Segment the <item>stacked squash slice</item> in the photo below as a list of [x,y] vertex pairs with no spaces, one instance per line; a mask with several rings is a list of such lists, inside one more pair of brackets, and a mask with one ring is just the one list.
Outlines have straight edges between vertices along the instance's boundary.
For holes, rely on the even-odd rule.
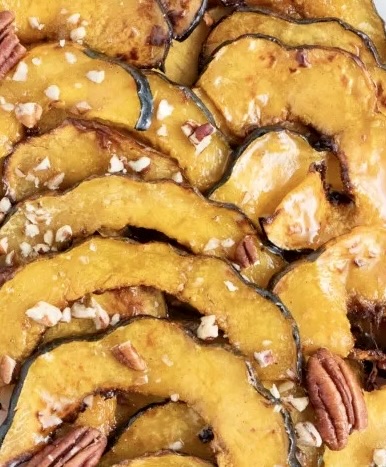
[[149,466],[290,467],[386,465],[385,400],[386,342],[382,334],[385,326],[386,160],[386,36],[372,0],[292,1],[125,0],[28,2],[0,0],[0,191],[0,408],[5,412],[0,429],[0,466]]

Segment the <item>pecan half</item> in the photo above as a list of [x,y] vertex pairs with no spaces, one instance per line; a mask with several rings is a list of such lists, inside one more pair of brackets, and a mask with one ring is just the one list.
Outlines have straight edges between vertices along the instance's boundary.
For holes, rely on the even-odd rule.
[[10,69],[14,67],[26,53],[26,49],[21,45],[13,27],[14,16],[12,12],[8,11],[2,11],[0,14],[0,79],[4,77]]
[[257,262],[258,258],[258,254],[257,249],[252,236],[248,235],[237,245],[235,253],[235,260],[242,268],[246,268],[251,266]]
[[52,444],[48,445],[35,455],[30,461],[26,463],[26,467],[93,467],[97,465],[105,449],[107,442],[107,437],[97,430],[92,428],[84,427],[79,427],[62,437],[55,440]]
[[307,365],[306,383],[309,394],[310,401],[315,410],[316,418],[316,426],[325,444],[332,450],[341,450],[346,446],[349,434],[354,430],[364,429],[367,425],[367,411],[362,392],[356,377],[342,358],[333,354],[328,349],[322,348],[309,358]]

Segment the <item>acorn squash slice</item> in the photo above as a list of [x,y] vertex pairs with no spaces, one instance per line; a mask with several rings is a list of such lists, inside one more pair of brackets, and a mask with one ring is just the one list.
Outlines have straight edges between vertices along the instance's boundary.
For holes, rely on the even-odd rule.
[[355,225],[355,206],[351,203],[334,203],[330,201],[329,194],[323,175],[318,170],[325,170],[314,166],[297,187],[296,187],[285,196],[277,207],[272,215],[262,220],[262,225],[265,233],[270,241],[279,248],[283,250],[314,250],[320,247],[328,241],[350,231]]
[[[16,105],[15,111],[0,110],[0,134],[5,136],[0,147],[0,156],[4,156],[9,150],[11,145],[17,142],[22,138],[24,131],[23,121],[27,127],[48,126],[55,113],[60,111],[75,116],[81,115],[83,119],[104,121],[114,125],[130,129],[144,130],[149,126],[152,112],[152,98],[147,81],[141,73],[128,65],[102,56],[76,45],[45,44],[35,47],[28,51],[16,70],[12,70],[0,84],[0,93],[8,104]],[[36,104],[32,109],[20,105],[27,103]],[[37,105],[41,107],[41,112],[37,111]]]
[[[86,396],[93,393],[113,390],[132,391],[164,397],[176,394],[203,418],[214,432],[218,466],[236,465],[240,467],[249,467],[257,461],[260,466],[267,467],[277,464],[299,466],[294,456],[293,433],[288,414],[281,408],[275,411],[274,407],[278,402],[257,381],[249,364],[229,350],[200,344],[175,324],[153,318],[141,318],[100,337],[55,344],[42,350],[23,366],[20,384],[14,392],[9,418],[0,430],[0,465],[8,464],[12,461],[22,461],[38,450],[40,437],[49,435],[55,430],[54,426],[43,428],[41,423],[46,421],[46,414],[54,416],[57,423],[76,411]],[[119,361],[112,350],[129,341],[147,368],[143,371],[134,370]],[[174,363],[173,367],[162,363],[165,353]]]
[[213,434],[204,421],[194,410],[182,403],[169,402],[165,404],[155,404],[140,410],[118,434],[107,453],[103,457],[100,462],[100,467],[107,467],[127,459],[133,459],[150,453],[168,449],[175,443],[179,441],[181,445],[176,445],[177,449],[184,453],[211,461],[215,459],[210,447],[210,442]]
[[[257,36],[245,36],[220,48],[199,80],[197,84],[226,118],[228,127],[236,135],[246,135],[253,127],[273,123],[299,121],[316,129],[319,133],[330,137],[340,162],[346,191],[355,201],[359,225],[371,225],[386,222],[385,197],[382,189],[386,176],[386,117],[376,112],[377,100],[374,86],[364,66],[350,55],[340,50],[311,47],[291,49],[286,48],[272,38]],[[364,152],[371,162],[364,171],[363,160]],[[279,79],[271,80],[273,70]],[[225,84],[222,76],[228,76]],[[251,100],[249,95],[254,95],[255,99]]]
[[[381,58],[382,62],[386,62],[386,49],[384,23],[378,14],[375,6],[373,0],[334,0],[327,2],[324,0],[252,0],[241,0],[236,3],[238,3],[250,6],[254,6],[267,8],[272,11],[296,18],[307,18],[311,19],[320,18],[337,18],[345,22],[368,35],[374,43]],[[234,3],[234,0],[222,0],[224,4]]]
[[324,246],[321,250],[298,262],[292,263],[290,267],[279,275],[273,283],[273,290],[291,311],[299,327],[303,352],[309,354],[321,347],[326,347],[334,353],[346,358],[354,346],[354,341],[350,328],[350,324],[347,314],[352,308],[369,312],[386,303],[386,290],[383,253],[386,246],[386,230],[375,227],[357,227],[347,234],[337,238]]
[[[150,287],[141,286],[139,287],[128,287],[115,290],[108,290],[102,293],[92,293],[88,294],[77,301],[82,303],[87,308],[95,309],[99,306],[106,312],[110,319],[110,323],[106,323],[102,328],[111,324],[111,319],[116,320],[123,321],[138,315],[148,315],[162,318],[167,317],[167,306],[163,294],[159,291]],[[94,318],[80,318],[72,317],[70,322],[59,322],[55,326],[47,328],[42,339],[42,343],[47,343],[59,338],[81,336],[96,333],[96,324]]]
[[[54,251],[65,248],[71,239],[87,237],[102,229],[110,231],[119,231],[128,225],[159,231],[196,253],[211,254],[230,259],[237,259],[237,250],[246,236],[254,242],[256,250],[255,263],[242,272],[258,285],[265,286],[273,273],[283,265],[282,259],[265,247],[247,218],[237,210],[208,200],[195,190],[168,180],[149,183],[118,175],[88,179],[64,194],[48,194],[20,203],[14,212],[0,229],[0,236],[3,242],[8,242],[7,254],[11,254],[13,264],[17,265],[30,261],[40,252]],[[26,244],[31,253],[26,255]],[[50,242],[44,239],[50,233]],[[4,254],[3,261],[8,257]]]
[[183,254],[164,243],[137,244],[117,239],[104,239],[95,237],[65,253],[35,261],[21,268],[17,274],[0,288],[0,356],[7,355],[19,361],[28,357],[39,342],[47,326],[30,319],[25,312],[42,300],[62,309],[70,303],[94,291],[141,285],[151,286],[168,293],[197,309],[201,315],[215,315],[218,327],[226,333],[231,343],[236,343],[241,351],[253,359],[254,352],[269,350],[272,355],[271,364],[261,368],[256,364],[256,368],[262,379],[282,379],[288,377],[288,373],[296,377],[300,364],[298,352],[297,328],[290,315],[277,298],[265,291],[245,282],[242,278],[229,264],[218,258]]
[[381,66],[381,60],[374,45],[369,37],[340,20],[327,18],[323,19],[303,20],[290,19],[264,10],[242,9],[242,11],[236,11],[217,24],[210,34],[202,50],[201,61],[206,61],[215,50],[223,43],[246,34],[258,33],[274,37],[289,46],[294,47],[306,45],[339,48],[358,56],[368,69],[377,87],[377,93],[379,106],[382,112],[386,114],[386,71]]
[[184,41],[192,33],[200,21],[206,10],[208,2],[207,0],[191,0],[187,1],[175,0],[159,0],[166,10],[166,14],[173,28],[174,36],[177,40]]
[[210,199],[221,202],[234,204],[238,207],[251,219],[255,226],[259,227],[259,219],[273,214],[275,209],[286,194],[296,187],[305,178],[311,164],[325,160],[327,156],[327,152],[319,152],[313,149],[302,135],[280,128],[270,130],[265,129],[254,132],[247,140],[234,154],[232,160],[232,165],[224,177],[209,195]]
[[18,35],[23,44],[33,44],[44,41],[58,41],[63,39],[83,43],[92,49],[106,54],[111,57],[117,57],[137,67],[156,67],[161,65],[167,53],[171,38],[171,29],[157,0],[147,0],[139,2],[135,0],[110,0],[91,3],[87,0],[79,0],[75,3],[70,0],[51,0],[48,8],[45,0],[36,0],[27,3],[16,0],[3,0],[1,4],[2,9],[14,11]]
[[366,465],[372,465],[374,452],[375,449],[386,449],[385,433],[386,425],[385,406],[386,408],[386,388],[370,392],[364,393],[364,396],[368,414],[368,427],[361,431],[355,431],[350,435],[347,446],[342,451],[332,451],[327,448],[324,453],[323,459],[325,467],[361,467]]
[[[155,111],[148,131],[135,132],[135,137],[165,154],[175,159],[183,170],[189,182],[201,191],[206,191],[220,179],[225,171],[230,159],[230,149],[224,137],[216,128],[211,114],[197,96],[187,87],[170,82],[166,77],[158,73],[148,71],[144,73],[148,80],[154,100],[154,107]],[[198,126],[199,130],[198,139],[193,136],[187,136],[190,132],[186,125]]]
[[119,464],[115,464],[115,466],[120,465],[134,467],[209,467],[214,465],[201,459],[197,457],[181,455],[182,454],[171,453],[166,451],[151,455],[145,456],[144,457],[125,461]]
[[[47,190],[49,185],[51,189],[65,190],[94,175],[103,175],[114,169],[113,164],[123,162],[123,170],[130,174],[135,175],[146,181],[161,179],[176,179],[182,175],[178,164],[172,159],[142,144],[128,135],[124,135],[108,127],[75,120],[68,120],[60,126],[41,136],[31,137],[17,145],[4,162],[3,182],[6,188],[7,195],[13,201],[18,201]],[[142,167],[143,162],[147,167]]]

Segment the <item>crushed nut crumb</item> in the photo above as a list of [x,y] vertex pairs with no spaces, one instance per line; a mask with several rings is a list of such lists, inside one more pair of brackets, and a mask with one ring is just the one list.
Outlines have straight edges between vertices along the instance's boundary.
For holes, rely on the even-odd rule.
[[216,323],[216,319],[215,315],[210,315],[202,317],[201,318],[201,322],[197,330],[197,337],[204,340],[208,339],[217,338],[218,336],[218,326],[214,323]]
[[30,308],[26,311],[26,315],[31,319],[35,321],[48,327],[52,327],[56,325],[60,320],[62,318],[62,314],[60,309],[44,301],[39,301],[34,307]]

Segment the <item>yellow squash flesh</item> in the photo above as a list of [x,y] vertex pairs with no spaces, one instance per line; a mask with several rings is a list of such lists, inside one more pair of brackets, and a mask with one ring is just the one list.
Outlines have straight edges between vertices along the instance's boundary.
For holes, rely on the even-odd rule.
[[273,290],[291,311],[299,327],[302,350],[309,355],[321,347],[325,347],[345,358],[354,347],[354,340],[350,330],[350,323],[346,315],[353,304],[366,312],[386,302],[386,288],[384,270],[384,253],[386,246],[386,231],[380,228],[358,227],[347,234],[337,238],[326,245],[318,255],[292,264],[286,272],[278,278]]
[[[111,164],[111,158],[115,156],[122,160],[127,173],[138,176],[142,179],[148,181],[166,178],[170,179],[177,176],[180,171],[178,164],[173,160],[131,138],[112,129],[101,125],[93,126],[77,121],[67,121],[60,126],[47,133],[40,136],[30,138],[16,146],[11,155],[6,158],[4,171],[3,182],[6,187],[8,196],[14,201],[18,201],[38,193],[48,190],[47,183],[55,188],[55,177],[63,175],[63,181],[59,184],[58,189],[63,191],[92,176],[106,174]],[[150,164],[139,172],[134,170],[130,164],[142,158],[145,157],[150,160]],[[42,169],[38,167],[47,157],[49,167]]]
[[[130,460],[119,464],[122,465],[132,467],[209,467],[214,465],[196,457],[188,456],[183,456],[178,454],[172,453],[161,453],[159,454],[151,455],[141,458]],[[112,467],[117,467],[118,465],[117,463]]]
[[[220,467],[235,465],[239,467],[251,467],[251,459],[259,459],[260,467],[271,467],[276,464],[285,465],[288,456],[289,442],[283,418],[255,388],[243,359],[222,348],[200,345],[176,325],[169,322],[149,318],[136,320],[95,341],[75,341],[61,345],[35,359],[27,371],[12,421],[0,449],[0,465],[15,459],[22,458],[37,450],[36,436],[53,432],[53,427],[42,430],[38,414],[43,411],[54,412],[59,419],[73,412],[87,395],[109,389],[130,391],[167,397],[176,393],[212,427],[217,447],[217,460]],[[147,366],[146,372],[133,370],[118,361],[111,352],[112,347],[130,341]],[[162,360],[165,354],[174,362],[173,366],[163,365]]]
[[132,420],[128,426],[119,437],[108,452],[104,455],[100,462],[100,467],[108,467],[115,463],[118,463],[126,459],[133,459],[144,455],[150,452],[156,452],[162,450],[167,449],[177,441],[182,442],[181,452],[200,458],[213,461],[214,456],[211,451],[209,443],[204,444],[200,439],[198,435],[206,426],[204,420],[199,416],[190,408],[184,404],[169,402],[171,403],[156,406],[146,409]]
[[[0,238],[7,238],[8,246],[6,253],[14,252],[12,258],[13,264],[18,265],[32,260],[45,244],[44,235],[51,232],[54,237],[48,249],[66,247],[66,240],[57,235],[59,230],[66,226],[70,226],[72,239],[83,238],[103,229],[116,232],[127,226],[132,226],[156,230],[176,240],[196,253],[211,254],[230,259],[234,259],[237,246],[247,235],[252,237],[258,252],[258,260],[254,266],[245,270],[245,274],[259,285],[265,285],[275,271],[283,264],[281,259],[266,249],[246,217],[240,212],[208,200],[191,188],[181,186],[171,181],[156,181],[149,183],[118,175],[112,175],[92,179],[85,181],[66,193],[46,195],[20,203],[5,223],[0,229]],[[31,219],[38,231],[33,237],[30,233]],[[26,243],[32,248],[30,255],[26,255],[22,247]]]
[[253,360],[253,354],[266,349],[266,342],[271,341],[269,346],[278,363],[257,370],[262,379],[283,379],[288,371],[297,372],[297,349],[293,333],[295,329],[292,320],[285,316],[273,298],[260,295],[253,286],[247,285],[228,263],[214,257],[185,255],[162,243],[135,244],[119,240],[93,238],[65,253],[33,262],[21,268],[14,278],[5,283],[0,290],[0,356],[7,355],[19,361],[25,359],[35,348],[46,328],[26,316],[26,311],[41,301],[45,301],[62,309],[69,303],[97,290],[117,289],[121,287],[145,285],[154,287],[172,295],[196,308],[200,314],[215,315],[218,325],[241,350]]
[[[39,104],[43,109],[42,121],[46,123],[56,111],[60,110],[72,115],[82,115],[82,118],[89,120],[95,119],[131,129],[135,128],[141,112],[141,102],[138,96],[136,82],[131,74],[119,65],[99,59],[88,57],[81,46],[66,44],[63,48],[57,44],[46,44],[32,48],[19,64],[24,63],[27,67],[27,74],[20,77],[26,79],[18,82],[13,79],[15,70],[9,71],[8,78],[0,82],[0,94],[8,104],[32,103]],[[0,109],[0,133],[1,137],[0,156],[7,154],[11,145],[19,141],[22,137],[24,130],[23,126],[16,117],[15,112]],[[51,86],[57,86],[60,92],[59,101],[52,101],[44,92]],[[93,71],[104,72],[104,80],[99,83],[90,80],[85,74]],[[86,102],[90,109],[79,111],[77,105]],[[66,58],[66,53],[70,53],[71,60],[76,62],[70,64]],[[103,75],[98,75],[98,79],[102,79]],[[111,88],[116,92],[111,94]]]
[[86,34],[81,41],[92,49],[106,54],[113,57],[118,57],[138,67],[147,67],[158,66],[162,61],[167,51],[171,35],[169,26],[157,1],[153,0],[124,0],[108,0],[93,2],[86,0],[78,0],[74,3],[70,0],[49,0],[49,8],[45,0],[22,1],[16,0],[0,0],[1,10],[9,10],[14,12],[18,36],[23,44],[33,44],[44,41],[76,40],[75,32],[80,28],[80,32]]

